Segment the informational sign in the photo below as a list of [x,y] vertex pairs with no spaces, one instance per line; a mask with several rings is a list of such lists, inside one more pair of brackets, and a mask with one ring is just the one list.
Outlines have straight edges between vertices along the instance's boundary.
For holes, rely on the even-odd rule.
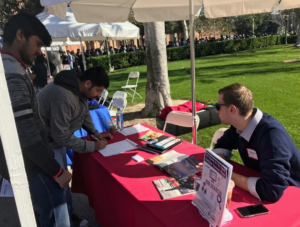
[[192,203],[197,207],[200,213],[209,223],[212,227],[221,226],[224,224],[223,217],[224,212],[227,201],[227,194],[233,168],[231,164],[230,164],[210,150],[206,149],[205,157],[204,158],[202,176],[201,180],[200,185],[197,189],[196,195]]

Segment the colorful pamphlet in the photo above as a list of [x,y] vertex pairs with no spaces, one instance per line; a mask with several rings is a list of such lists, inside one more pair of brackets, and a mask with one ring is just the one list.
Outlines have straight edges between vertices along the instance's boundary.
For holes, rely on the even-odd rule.
[[185,179],[177,180],[174,178],[170,177],[157,180],[152,181],[163,199],[167,199],[181,196],[193,193],[194,192],[194,181],[193,177],[195,176],[191,176]]
[[147,140],[151,139],[155,139],[160,137],[163,136],[163,133],[157,132],[150,130],[146,133],[146,134],[138,138],[141,140],[147,141]]

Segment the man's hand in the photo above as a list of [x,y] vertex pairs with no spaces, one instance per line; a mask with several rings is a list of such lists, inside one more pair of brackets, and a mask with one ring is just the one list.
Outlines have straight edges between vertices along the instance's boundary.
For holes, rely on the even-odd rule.
[[111,134],[112,133],[108,133],[104,134],[100,134],[96,136],[97,138],[101,140],[105,140],[105,138],[112,139],[113,139],[113,138]]
[[63,174],[54,180],[60,185],[61,189],[62,188],[66,187],[68,185],[72,178],[72,174],[66,170],[63,170]]
[[198,165],[196,165],[196,169],[201,173],[202,173],[203,167],[203,163],[198,163]]
[[100,140],[95,142],[95,150],[99,150],[104,148],[107,144],[106,140],[104,139],[100,139]]

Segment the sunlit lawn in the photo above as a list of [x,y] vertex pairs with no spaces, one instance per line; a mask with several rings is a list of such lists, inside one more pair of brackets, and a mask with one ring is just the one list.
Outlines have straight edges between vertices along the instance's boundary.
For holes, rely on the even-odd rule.
[[[300,107],[300,61],[285,63],[282,60],[295,59],[300,59],[300,49],[294,49],[291,44],[272,47],[228,54],[209,56],[196,59],[196,99],[202,101],[212,100],[212,102],[216,102],[218,97],[217,93],[218,89],[232,83],[242,83],[254,93],[255,106],[261,110],[270,114],[276,118],[283,124],[298,147],[300,147],[300,137],[298,131],[299,127]],[[168,63],[169,77],[170,82],[172,99],[191,99],[190,63],[189,59]],[[142,95],[143,100],[136,96],[134,102],[128,101],[128,106],[145,100],[146,70],[146,66],[139,66],[115,71],[110,74],[111,84],[109,90],[111,96],[114,91],[120,90],[121,86],[125,85],[128,73],[132,71],[139,71],[141,75],[137,91]],[[219,128],[225,126],[219,125],[197,131],[198,145],[202,147],[209,147],[213,133]],[[179,137],[191,142],[192,135],[189,133]],[[238,156],[235,155],[236,160],[240,161]]]

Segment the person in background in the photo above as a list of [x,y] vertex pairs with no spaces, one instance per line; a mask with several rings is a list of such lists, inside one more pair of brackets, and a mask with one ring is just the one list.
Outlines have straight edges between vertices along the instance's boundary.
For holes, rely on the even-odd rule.
[[61,56],[62,64],[65,65],[69,64],[68,60],[68,56],[67,56],[65,51],[63,51]]
[[[69,183],[71,179],[71,175],[68,170],[64,170],[54,158],[53,150],[49,146],[45,134],[45,126],[40,117],[38,109],[38,104],[33,86],[27,73],[27,65],[31,65],[38,55],[41,55],[41,46],[51,46],[52,39],[44,25],[34,16],[24,12],[20,12],[9,19],[4,28],[4,45],[1,53],[5,74],[7,84],[16,125],[28,181],[31,198],[38,226],[71,226],[71,222],[69,217],[68,208],[64,193],[64,189]],[[0,143],[0,173],[5,179],[10,179],[4,154],[2,143]]]
[[110,54],[114,54],[115,53],[113,47],[111,46],[110,45],[109,50]]
[[71,51],[67,50],[67,58],[68,64],[69,64],[71,69],[75,68],[73,66],[73,57],[70,52]]
[[[261,200],[266,200],[272,202],[278,201],[282,196],[286,188],[291,185],[300,187],[300,154],[298,149],[286,130],[282,124],[270,115],[263,112],[257,108],[253,108],[253,96],[251,91],[241,84],[232,84],[223,88],[218,91],[219,95],[218,102],[216,105],[216,111],[219,115],[222,124],[232,125],[217,142],[213,151],[221,157],[228,160],[233,156],[231,152],[233,149],[237,149],[245,166],[260,172],[262,177],[248,177],[232,172],[232,179],[235,183],[235,185],[249,192],[254,196]],[[202,164],[197,166],[201,172]]]
[[76,55],[78,60],[78,65],[80,66],[80,70],[82,74],[84,72],[84,68],[82,54],[80,51],[80,49],[77,49],[77,51]]
[[0,51],[3,47],[3,40],[1,36],[0,39]]
[[[82,75],[76,75],[76,70],[65,70],[58,73],[53,82],[40,91],[37,96],[40,107],[40,114],[46,126],[49,146],[53,149],[55,158],[65,170],[67,169],[66,152],[66,147],[80,153],[90,153],[103,148],[106,146],[106,138],[112,138],[111,134],[100,134],[95,128],[87,104],[87,99],[92,100],[95,98],[100,96],[102,91],[109,87],[109,79],[104,69],[98,66],[87,69]],[[82,127],[90,134],[94,134],[100,141],[88,141],[74,136],[73,133]],[[69,187],[66,187],[66,197],[71,215],[73,212],[71,193]]]
[[70,53],[72,57],[73,66],[73,70],[74,68],[76,70],[78,66],[77,61],[77,57],[74,52],[73,49]]
[[121,45],[119,52],[120,53],[126,53],[126,49],[125,51],[124,45]]
[[36,76],[35,77],[33,80],[33,84],[35,89],[35,91],[37,94],[43,87],[47,85],[48,74],[46,65],[45,64],[44,56],[45,55],[41,54],[39,55],[38,55],[31,69],[32,70],[32,74]]

